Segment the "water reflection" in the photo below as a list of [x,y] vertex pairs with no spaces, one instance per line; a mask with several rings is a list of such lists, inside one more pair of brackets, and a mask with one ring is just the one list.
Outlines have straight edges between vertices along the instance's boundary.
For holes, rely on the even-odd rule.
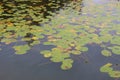
[[[81,8],[82,4],[82,0],[72,1],[74,0],[62,0],[58,1],[54,0],[55,1],[50,0],[31,1],[21,1],[17,0],[13,1],[9,0],[6,1],[4,0],[0,2],[2,7],[3,12],[1,13],[0,17],[2,24],[6,26],[7,25],[11,25],[11,24],[15,26],[15,27],[18,26],[26,26],[28,27],[26,29],[32,30],[31,29],[31,28],[27,26],[42,26],[45,22],[46,24],[50,22],[51,21],[51,17],[56,15],[60,10],[61,9],[68,8],[66,7],[71,7],[73,9],[79,10],[77,11],[80,12],[82,7]],[[14,34],[17,34],[15,30],[11,29],[3,33],[1,34],[5,34],[4,33],[10,35],[11,33],[13,37]],[[34,34],[33,34],[29,32],[27,34],[26,32],[24,36],[22,35],[24,38],[29,38],[34,37]],[[27,41],[25,41],[29,44],[33,43],[35,41],[32,39]],[[3,36],[1,37],[0,35],[0,41],[5,38]],[[68,5],[69,3],[73,3],[73,5]],[[5,29],[9,28],[8,26],[4,28],[2,29]],[[76,5],[77,3],[78,1],[80,5]],[[21,33],[25,32],[23,31],[25,30],[21,30],[22,31]]]

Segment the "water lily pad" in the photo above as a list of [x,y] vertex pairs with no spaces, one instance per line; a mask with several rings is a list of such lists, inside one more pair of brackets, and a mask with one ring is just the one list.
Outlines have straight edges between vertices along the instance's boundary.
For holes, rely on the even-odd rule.
[[120,78],[120,71],[113,71],[109,72],[110,77],[116,78]]
[[71,53],[75,55],[80,55],[81,53],[81,52],[76,50],[72,50]]
[[103,55],[107,57],[108,57],[112,55],[110,51],[106,50],[103,50],[101,51],[102,55]]
[[110,77],[116,78],[120,78],[120,71],[118,70],[113,70],[112,65],[111,63],[107,63],[107,64],[101,67],[100,70],[101,72],[105,72],[109,74]]
[[61,69],[66,70],[71,69],[69,68],[73,68],[72,67],[73,60],[72,59],[66,59],[62,62]]
[[33,42],[29,44],[32,46],[39,44],[40,44],[40,41],[39,40],[35,40],[37,41],[33,41]]
[[4,38],[0,41],[5,43],[8,44],[18,41],[16,39],[12,38]]
[[59,53],[53,52],[52,53],[52,58],[50,60],[54,62],[62,62],[65,58],[69,58],[71,56],[69,54],[65,53],[61,53],[57,52]]
[[16,53],[16,54],[20,55],[23,54],[24,54],[31,48],[27,45],[20,45],[12,47],[15,49]]
[[47,45],[55,45],[51,42],[45,42],[42,44]]
[[44,57],[48,58],[52,56],[52,54],[49,50],[45,50],[41,52],[40,53],[44,55]]
[[80,51],[84,51],[82,52],[88,51],[88,48],[86,47],[81,47]]
[[114,47],[109,47],[109,49],[111,49],[114,54],[120,55],[120,46],[112,46]]
[[120,45],[120,36],[117,36],[112,39],[111,40],[111,44],[116,44]]
[[100,71],[103,72],[110,72],[114,69],[110,67],[113,65],[110,63],[108,63],[106,64],[100,68]]

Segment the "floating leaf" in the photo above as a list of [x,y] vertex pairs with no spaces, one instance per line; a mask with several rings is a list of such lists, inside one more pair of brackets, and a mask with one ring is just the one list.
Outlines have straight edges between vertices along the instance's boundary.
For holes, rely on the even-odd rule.
[[61,67],[63,70],[67,70],[71,68],[72,68],[72,66],[73,60],[71,59],[65,59],[62,63]]
[[82,52],[88,51],[88,48],[86,47],[81,47],[80,51],[84,51]]
[[4,38],[0,41],[2,42],[6,42],[4,43],[9,44],[13,42],[16,42],[17,40],[13,38]]
[[[53,50],[52,48],[52,58],[54,58],[56,59],[56,61],[61,61],[65,59],[65,58],[69,58],[71,56],[69,54],[61,52],[62,51],[58,48],[54,48]],[[53,59],[52,60],[54,61]]]
[[81,52],[76,50],[72,50],[71,53],[75,55],[80,55],[81,53]]
[[110,77],[116,78],[120,78],[120,71],[113,71],[109,72]]
[[113,65],[110,63],[108,63],[106,64],[100,68],[100,71],[103,72],[110,72],[114,69],[110,67]]
[[45,56],[43,57],[46,57],[47,58],[52,56],[52,54],[49,50],[45,50],[41,52],[39,52]]
[[102,55],[103,55],[107,57],[108,57],[112,55],[110,51],[106,50],[103,50],[101,51]]
[[29,44],[32,46],[39,44],[40,44],[40,41],[39,40],[35,40],[37,41],[33,41],[33,42]]
[[111,49],[114,54],[120,55],[120,46],[112,46],[114,47],[109,47],[109,49]]
[[112,39],[111,40],[111,44],[116,44],[120,45],[120,37],[118,36],[117,36]]
[[24,54],[31,48],[27,45],[18,45],[20,46],[16,46],[12,47],[16,50],[16,54],[20,55],[23,54]]

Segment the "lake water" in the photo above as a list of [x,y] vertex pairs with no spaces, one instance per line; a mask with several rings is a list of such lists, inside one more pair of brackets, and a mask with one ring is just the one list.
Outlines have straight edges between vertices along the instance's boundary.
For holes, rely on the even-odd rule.
[[[100,72],[99,69],[102,65],[108,62],[113,62],[117,64],[120,60],[117,59],[113,57],[107,58],[102,56],[100,52],[100,47],[97,45],[92,45],[94,46],[89,46],[89,51],[85,55],[84,54],[82,59],[82,57],[78,59],[76,58],[72,69],[65,71],[60,69],[60,64],[56,63],[52,63],[47,59],[43,58],[42,55],[39,54],[39,50],[45,48],[42,46],[36,46],[31,50],[28,53],[30,54],[22,55],[15,55],[10,46],[4,46],[0,56],[0,76],[1,80],[36,80],[71,80],[94,80],[92,79],[101,80],[113,80],[113,78],[111,78],[106,74]],[[87,59],[88,63],[85,62]]]
[[[107,58],[100,54],[102,49],[99,45],[95,44],[87,45],[89,49],[89,51],[85,53],[81,56],[79,57],[73,56],[74,62],[72,69],[66,71],[61,69],[60,67],[60,63],[56,63],[50,62],[50,60],[43,57],[44,56],[40,54],[40,50],[49,49],[53,47],[54,46],[45,46],[40,44],[35,46],[29,51],[28,50],[27,54],[21,55],[16,55],[11,47],[12,45],[13,47],[14,43],[9,45],[5,45],[4,43],[0,43],[1,44],[0,48],[2,48],[2,51],[0,51],[0,80],[114,80],[114,78],[111,78],[108,74],[104,73],[102,73],[99,71],[100,67],[108,62],[114,63],[115,64],[119,64],[120,62],[120,56],[118,56],[114,55],[108,58]],[[83,7],[81,15],[78,17],[83,16],[95,16],[95,14],[89,13],[91,7],[98,6],[96,5],[102,6],[102,9],[107,10],[109,6],[105,7],[107,3],[108,4],[114,3],[112,4],[116,5],[120,5],[119,2],[111,0],[83,0]],[[117,13],[117,10],[114,11],[115,6],[114,8],[113,6],[113,14],[119,15],[119,13]],[[105,11],[104,10],[103,15],[105,15],[107,11]],[[119,80],[118,78],[117,80]],[[94,10],[93,11],[94,13]]]

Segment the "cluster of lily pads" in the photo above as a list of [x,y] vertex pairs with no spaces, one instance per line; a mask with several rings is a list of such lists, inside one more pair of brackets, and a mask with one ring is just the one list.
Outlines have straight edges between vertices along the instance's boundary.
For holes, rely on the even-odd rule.
[[[107,58],[108,57],[116,55],[118,55],[119,57],[120,53],[120,40],[119,42],[120,38],[120,20],[117,19],[120,18],[119,14],[120,10],[119,11],[120,6],[118,2],[113,0],[109,1],[107,1],[109,2],[103,5],[99,5],[91,4],[92,6],[89,10],[88,7],[84,7],[85,13],[82,14],[82,18],[83,17],[81,21],[88,25],[92,26],[92,28],[96,28],[98,30],[95,33],[99,36],[99,40],[103,42],[99,45],[101,46],[103,50],[102,49],[101,54]],[[103,72],[108,73],[110,77],[116,78],[120,78],[120,70],[118,70],[114,68],[113,67],[112,63],[108,63],[106,64],[100,68],[100,71]]]
[[[22,42],[27,42],[23,45],[17,45],[13,46],[13,47],[16,52],[16,54],[23,54],[27,53],[27,51],[31,49],[32,46],[39,44],[47,45],[51,45],[55,46],[52,49],[40,51],[40,52],[45,58],[49,58],[52,62],[62,62],[61,67],[63,70],[67,70],[71,68],[74,61],[71,57],[71,55],[80,55],[86,52],[90,49],[86,46],[89,44],[89,45],[96,44],[101,46],[103,50],[100,53],[106,57],[109,57],[115,54],[120,56],[120,24],[114,22],[119,22],[120,15],[116,14],[115,14],[111,11],[115,10],[119,13],[120,12],[119,7],[120,9],[120,6],[114,6],[109,9],[106,7],[112,6],[112,3],[111,5],[109,4],[105,6],[97,5],[93,5],[90,9],[87,7],[83,7],[82,12],[83,13],[80,12],[82,5],[82,1],[80,0],[69,2],[69,4],[64,4],[65,7],[56,11],[58,9],[57,8],[61,6],[59,5],[58,4],[61,4],[59,0],[57,5],[54,1],[55,0],[52,1],[48,4],[41,5],[39,4],[43,2],[40,0],[36,1],[38,0],[33,0],[29,1],[29,4],[22,2],[22,0],[16,0],[13,2],[7,2],[7,0],[3,0],[5,4],[1,3],[0,4],[0,42],[6,43],[6,44]],[[118,78],[120,77],[115,75],[120,73],[118,72],[120,71],[113,71],[113,70],[110,66],[112,65],[110,64],[106,64],[109,66],[105,67],[107,66],[101,68],[101,72],[106,72],[112,77]],[[51,4],[53,6],[50,9],[54,8],[54,10],[50,11],[48,9],[48,12],[46,6],[50,7]],[[35,2],[34,3],[31,7],[31,2]],[[51,12],[55,11],[58,13],[55,13]],[[104,71],[104,70],[108,70],[109,71]],[[48,16],[45,15],[47,14]]]
[[[56,39],[52,38],[52,36],[54,33],[56,34],[58,29],[56,30],[53,29],[55,25],[53,26],[49,26],[52,24],[49,22],[55,23],[52,21],[53,16],[56,14],[58,8],[59,9],[61,7],[63,7],[66,10],[66,14],[70,11],[74,9],[76,9],[73,11],[79,12],[81,8],[81,4],[81,0],[78,0],[80,3],[78,3],[74,1],[71,2],[70,0],[66,2],[71,3],[67,5],[64,0],[58,1],[49,0],[44,3],[45,2],[40,0],[36,1],[28,0],[24,1],[20,0],[11,1],[7,0],[3,0],[0,4],[0,21],[1,19],[0,26],[0,42],[7,44],[15,43],[14,44],[13,48],[16,52],[15,53],[20,55],[23,54],[27,53],[27,51],[31,49],[31,47],[38,44],[46,38],[47,38],[47,41],[40,44],[45,44],[45,45],[49,43],[52,45],[51,43],[55,41],[56,40],[57,42],[57,34],[56,36],[55,34]],[[57,48],[51,49],[53,50],[53,55],[51,60],[54,62],[62,62],[63,64],[61,67],[64,69],[68,69],[72,67],[73,60],[71,59],[70,58],[70,54],[68,53],[67,52],[70,50],[65,48],[68,48],[70,44],[72,49],[73,46],[74,48],[74,43],[71,43],[70,39],[69,42],[66,46],[64,44],[63,51],[60,49],[60,45],[62,46],[63,43],[62,39],[59,39],[59,47],[57,44],[53,43]],[[50,57],[51,54],[49,54],[45,53],[44,57]],[[62,32],[58,34],[62,37],[63,36],[64,36],[64,30],[63,33]],[[78,50],[77,53],[72,52],[74,53],[72,54],[79,54]],[[26,42],[23,44],[18,44],[22,42]],[[87,48],[82,47],[84,52],[84,50]],[[65,55],[64,53],[66,49],[66,53]],[[70,8],[66,8],[68,7],[72,7]],[[69,39],[71,35],[72,34],[70,34]],[[67,7],[64,7],[62,6],[66,6]],[[68,36],[66,33],[65,35]],[[56,22],[58,23],[57,25],[60,23]],[[77,46],[76,49],[78,49]],[[42,51],[45,52],[47,51]],[[63,35],[61,35],[62,33]],[[53,11],[55,12],[52,12]],[[69,22],[69,19],[68,20]],[[67,30],[66,31],[67,33]],[[67,58],[69,59],[66,59]]]
[[111,67],[113,66],[112,63],[108,63],[106,64],[100,68],[100,71],[103,72],[107,73],[111,76],[110,77],[116,78],[120,78],[120,71],[116,70],[115,70]]

